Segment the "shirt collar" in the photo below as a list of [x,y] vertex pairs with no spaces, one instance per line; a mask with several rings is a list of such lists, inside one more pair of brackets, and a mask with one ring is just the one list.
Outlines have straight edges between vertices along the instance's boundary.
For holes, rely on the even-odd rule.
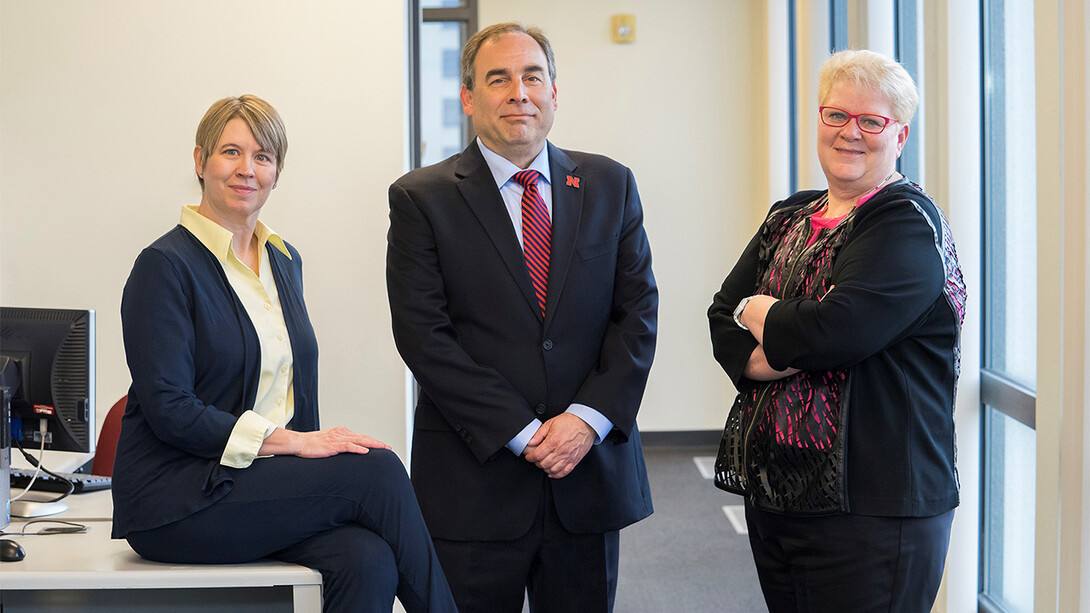
[[[517,173],[523,170],[513,163],[485,146],[478,136],[476,142],[493,176],[498,188],[502,188]],[[551,178],[549,167],[548,146],[546,144],[528,167],[539,172],[547,184],[551,184]]]
[[[221,263],[225,263],[231,251],[232,233],[215,222],[197,212],[198,205],[185,205],[182,209],[180,224],[194,235]],[[258,221],[254,232],[259,242],[259,248],[264,248],[266,243],[269,242],[291,260],[291,256],[282,238],[274,231],[262,222]]]

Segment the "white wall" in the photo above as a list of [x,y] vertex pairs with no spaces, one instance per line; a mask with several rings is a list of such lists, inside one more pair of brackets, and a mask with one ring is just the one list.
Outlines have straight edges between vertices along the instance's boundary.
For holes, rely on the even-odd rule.
[[[557,64],[558,111],[550,140],[562,147],[605,154],[632,168],[640,190],[660,293],[658,348],[638,422],[643,430],[721,430],[735,391],[712,356],[706,314],[713,295],[757,227],[755,219],[768,208],[767,139],[763,5],[739,0],[688,0],[682,3],[641,0],[574,1],[479,0],[479,27],[510,20],[541,27],[553,43]],[[610,41],[610,14],[635,14],[637,42],[617,45]]]
[[31,2],[0,0],[0,304],[97,309],[99,418],[127,389],[129,377],[121,344],[119,305],[123,285],[138,251],[177,223],[181,204],[200,201],[191,158],[196,125],[211,102],[228,95],[255,92],[278,108],[287,126],[290,145],[280,182],[261,217],[301,251],[305,264],[306,296],[321,348],[320,402],[324,425],[346,424],[404,449],[404,370],[393,346],[384,281],[387,186],[404,171],[405,62],[404,9],[402,3],[335,0],[307,3],[286,0],[219,2],[204,0],[165,3],[125,0]]
[[[129,379],[121,343],[119,308],[121,290],[137,252],[176,223],[180,206],[200,200],[191,162],[193,132],[203,112],[216,98],[248,92],[263,96],[276,106],[287,123],[290,145],[283,176],[261,217],[301,250],[306,266],[306,295],[321,347],[321,407],[324,425],[343,424],[373,434],[404,452],[404,369],[392,343],[384,280],[387,186],[404,171],[404,8],[401,2],[364,3],[326,0],[318,6],[287,1],[154,3],[131,0],[29,2],[0,0],[0,304],[98,310],[98,417],[127,390]],[[544,4],[518,0],[482,0],[481,24],[515,18],[544,27],[558,49],[560,109],[553,137],[561,146],[606,153],[633,167],[641,189],[661,292],[659,348],[640,422],[645,430],[720,429],[734,391],[711,356],[704,310],[771,200],[767,192],[763,7],[744,1],[695,0],[680,7],[647,0],[585,4],[569,0]],[[628,46],[609,43],[609,14],[636,13],[638,41]]]

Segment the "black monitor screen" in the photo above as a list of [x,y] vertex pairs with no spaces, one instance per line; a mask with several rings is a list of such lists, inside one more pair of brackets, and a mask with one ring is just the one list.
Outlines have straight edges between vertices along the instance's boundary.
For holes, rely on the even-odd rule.
[[0,386],[0,531],[10,524],[10,508],[9,504],[10,494],[10,435],[8,429],[10,423],[9,419],[10,391],[5,386]]
[[94,449],[95,313],[91,310],[74,310],[0,307],[0,384],[12,390],[11,409],[12,438],[21,442],[24,449],[41,447],[40,423],[43,418],[47,421],[46,449],[87,453]]
[[8,417],[10,412],[11,402],[11,393],[8,388],[0,385],[0,530],[7,528],[11,521],[11,508],[10,504],[11,492],[11,435],[8,431],[8,427],[11,422]]

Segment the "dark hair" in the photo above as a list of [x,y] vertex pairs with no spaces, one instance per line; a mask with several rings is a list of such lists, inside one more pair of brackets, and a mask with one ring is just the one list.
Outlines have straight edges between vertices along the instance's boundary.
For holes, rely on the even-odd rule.
[[529,36],[537,42],[543,51],[547,61],[547,67],[550,81],[555,81],[556,75],[555,60],[552,48],[543,31],[536,27],[527,27],[521,24],[513,22],[506,22],[489,26],[475,33],[467,42],[463,50],[461,60],[461,74],[463,84],[468,91],[474,88],[475,59],[482,45],[488,41],[510,33],[521,33]]

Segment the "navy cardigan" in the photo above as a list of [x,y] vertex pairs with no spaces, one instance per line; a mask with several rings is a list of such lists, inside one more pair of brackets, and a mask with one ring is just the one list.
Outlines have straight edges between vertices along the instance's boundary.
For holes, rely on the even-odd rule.
[[[124,289],[121,308],[125,351],[132,380],[118,444],[113,476],[114,538],[121,538],[130,532],[152,529],[181,519],[208,507],[231,492],[235,470],[218,463],[238,417],[254,405],[259,376],[260,348],[255,328],[215,256],[192,234],[180,224],[149,246],[138,257]],[[292,429],[305,432],[318,429],[317,400],[317,342],[304,305],[301,257],[289,244],[290,259],[271,244],[266,248],[289,334],[293,356],[295,408]]]

